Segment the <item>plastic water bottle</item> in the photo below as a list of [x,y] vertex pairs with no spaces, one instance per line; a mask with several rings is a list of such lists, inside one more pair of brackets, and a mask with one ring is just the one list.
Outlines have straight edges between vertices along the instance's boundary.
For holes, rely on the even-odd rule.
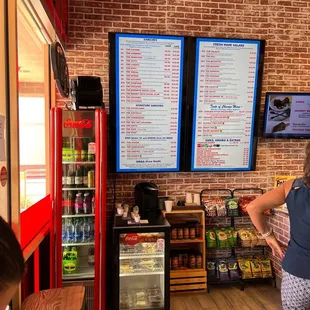
[[94,240],[95,231],[94,222],[94,218],[92,218],[89,220],[90,228],[90,241],[93,242]]
[[83,234],[82,239],[83,237],[82,242],[86,242],[85,243],[90,241],[90,226],[88,221],[86,217],[84,220],[84,222],[82,228],[82,230]]
[[66,229],[66,243],[73,243],[74,241],[74,227],[71,219],[70,218],[67,222]]
[[80,243],[82,242],[83,234],[81,224],[79,219],[76,219],[74,226],[74,242],[76,243]]
[[67,242],[67,230],[66,223],[65,219],[62,219],[62,242],[65,243]]

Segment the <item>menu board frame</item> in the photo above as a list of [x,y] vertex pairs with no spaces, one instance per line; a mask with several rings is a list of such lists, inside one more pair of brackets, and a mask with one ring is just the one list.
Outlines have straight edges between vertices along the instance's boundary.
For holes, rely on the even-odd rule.
[[[189,72],[194,72],[194,76],[191,77],[192,84],[187,87],[191,89],[192,103],[192,107],[188,109],[191,111],[188,123],[192,134],[187,143],[191,146],[188,151],[187,160],[187,171],[196,172],[209,172],[242,171],[254,171],[256,166],[256,157],[257,149],[260,107],[262,88],[263,68],[264,62],[265,40],[236,39],[222,38],[206,38],[198,37],[194,39],[195,41],[190,50],[191,59]],[[250,148],[247,167],[233,167],[229,168],[221,167],[205,167],[194,168],[195,157],[194,159],[195,153],[194,138],[197,130],[194,126],[197,112],[197,94],[199,55],[199,42],[211,42],[234,43],[245,43],[256,44],[258,48],[256,68],[255,72],[256,86],[254,90],[253,107],[252,109],[253,113],[251,118],[252,122],[251,127]]]
[[[113,33],[109,33],[109,52],[110,56],[109,71],[109,88],[110,110],[109,123],[110,135],[108,159],[113,171],[119,173],[134,173],[157,172],[174,172],[185,171],[185,158],[186,154],[182,151],[185,147],[185,140],[184,138],[186,125],[184,116],[186,107],[186,92],[184,89],[187,83],[187,66],[188,52],[186,48],[188,38],[183,36],[171,35],[144,34],[130,33]],[[160,168],[140,167],[136,169],[125,169],[121,167],[119,158],[120,154],[119,131],[120,127],[118,115],[119,103],[119,99],[117,89],[119,74],[117,67],[117,60],[118,54],[117,43],[119,37],[133,37],[167,39],[180,39],[182,52],[181,56],[179,94],[179,101],[178,105],[179,109],[178,130],[178,143],[176,160],[177,166],[174,168]]]
[[[269,133],[267,132],[266,128],[268,124],[268,119],[267,121],[269,109],[269,102],[270,102],[269,98],[272,96],[280,96],[284,97],[297,96],[309,96],[310,99],[310,93],[304,92],[267,92],[265,98],[264,116],[263,131],[263,137],[271,138],[292,139],[309,139],[310,137],[310,133],[308,134],[297,134],[299,133],[293,134],[287,133],[287,134]],[[310,119],[309,117],[309,121],[310,123]]]

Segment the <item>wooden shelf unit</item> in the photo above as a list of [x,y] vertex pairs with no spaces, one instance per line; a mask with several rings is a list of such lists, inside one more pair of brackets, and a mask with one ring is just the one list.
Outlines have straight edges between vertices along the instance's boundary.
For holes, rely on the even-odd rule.
[[202,253],[202,269],[190,269],[170,270],[170,289],[171,293],[174,293],[188,291],[207,291],[207,283],[206,260],[205,232],[205,211],[201,209],[192,210],[174,210],[171,212],[162,211],[163,216],[166,217],[170,224],[178,224],[191,221],[198,221],[201,226],[201,239],[193,239],[171,240],[171,250],[178,245],[186,246],[186,244],[190,245],[190,249],[194,247]]

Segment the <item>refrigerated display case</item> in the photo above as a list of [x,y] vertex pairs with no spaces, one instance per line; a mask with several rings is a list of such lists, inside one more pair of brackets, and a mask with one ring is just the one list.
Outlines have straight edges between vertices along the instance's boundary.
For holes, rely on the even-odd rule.
[[148,224],[143,224],[137,225],[127,224],[127,221],[115,221],[113,230],[114,254],[114,283],[113,310],[134,309],[145,309],[162,310],[170,309],[169,273],[170,251],[169,247],[170,241],[170,224],[162,217],[150,220]]
[[106,231],[106,113],[104,109],[82,111],[72,111],[55,108],[51,112],[51,133],[52,171],[51,196],[53,208],[54,232],[54,242],[51,246],[55,247],[56,254],[55,269],[55,286],[60,287],[81,284],[86,287],[86,305],[89,309],[100,310],[105,309],[105,288],[106,275],[105,271]]

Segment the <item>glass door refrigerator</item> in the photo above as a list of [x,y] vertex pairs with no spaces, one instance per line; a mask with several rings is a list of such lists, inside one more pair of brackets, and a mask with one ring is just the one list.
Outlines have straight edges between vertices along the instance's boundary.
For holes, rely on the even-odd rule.
[[86,287],[85,297],[87,309],[106,310],[106,272],[105,268],[106,252],[106,142],[106,111],[103,109],[71,111],[58,108],[53,108],[51,112],[51,195],[53,210],[53,230],[54,237],[50,246],[55,248],[56,253],[54,286],[61,287],[75,285],[82,285]]
[[170,277],[169,272],[170,254],[170,225],[164,218],[160,217],[146,224],[137,225],[127,224],[127,221],[122,221],[120,216],[116,216],[113,231],[114,253],[114,281],[113,310],[134,309],[139,309],[166,310],[170,309]]

